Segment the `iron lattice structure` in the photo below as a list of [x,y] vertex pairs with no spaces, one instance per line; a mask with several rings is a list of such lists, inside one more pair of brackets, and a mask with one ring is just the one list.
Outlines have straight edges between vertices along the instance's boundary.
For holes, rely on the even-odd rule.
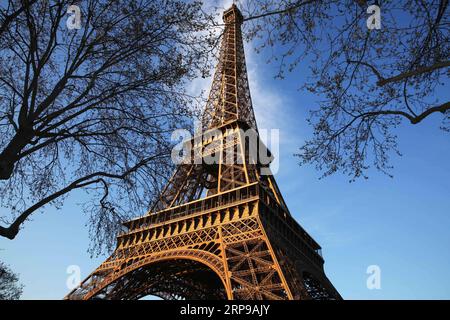
[[[118,236],[117,247],[111,256],[104,262],[77,288],[68,294],[67,299],[138,299],[147,295],[154,295],[167,299],[341,299],[339,295],[324,273],[320,246],[292,217],[271,174],[261,175],[261,169],[270,170],[249,149],[248,132],[259,138],[249,90],[241,31],[242,15],[234,4],[223,16],[225,24],[219,60],[202,123],[205,131],[200,139],[193,139],[192,158],[193,164],[180,164],[148,215],[123,223],[126,230]],[[209,165],[203,160],[207,155],[218,154],[218,161]],[[230,153],[233,161],[225,161]]]

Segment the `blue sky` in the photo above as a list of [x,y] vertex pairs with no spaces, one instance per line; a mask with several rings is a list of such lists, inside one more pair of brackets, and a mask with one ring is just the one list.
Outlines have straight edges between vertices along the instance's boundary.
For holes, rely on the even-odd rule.
[[[448,135],[439,129],[440,117],[436,114],[417,126],[403,124],[397,130],[402,157],[392,156],[394,179],[374,171],[369,171],[369,180],[359,180],[349,184],[348,177],[337,174],[319,181],[320,174],[311,166],[300,167],[293,155],[304,140],[311,136],[311,128],[305,123],[307,113],[311,106],[315,106],[320,98],[298,90],[307,73],[307,63],[301,65],[283,81],[273,79],[274,66],[266,65],[264,56],[256,55],[246,43],[246,53],[254,107],[259,128],[280,128],[279,171],[275,177],[292,214],[297,220],[322,246],[326,273],[344,299],[450,299],[450,248],[450,172],[449,168],[450,146]],[[87,218],[77,204],[83,202],[85,194],[80,191],[71,194],[61,211],[48,207],[43,214],[37,213],[13,242],[0,237],[0,259],[9,264],[20,276],[21,282],[25,285],[23,299],[61,299],[69,291],[66,285],[67,275],[66,270],[69,265],[80,265],[83,279],[103,261],[105,257],[91,259],[86,250],[89,243],[86,225]],[[366,286],[366,270],[369,265],[378,265],[381,269],[381,289],[369,290]],[[210,82],[203,80],[192,84],[193,91],[208,87]]]

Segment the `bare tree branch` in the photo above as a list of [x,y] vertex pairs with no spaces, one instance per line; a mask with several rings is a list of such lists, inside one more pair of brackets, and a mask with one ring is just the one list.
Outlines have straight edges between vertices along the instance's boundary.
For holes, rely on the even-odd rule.
[[[1,219],[0,235],[11,239],[16,236],[24,222],[35,212],[48,205],[60,208],[72,190],[82,189],[90,193],[82,207],[91,217],[94,226],[102,219],[129,218],[139,212],[146,212],[173,167],[169,157],[171,146],[170,135],[172,131],[187,125],[200,100],[187,94],[185,86],[191,79],[208,73],[213,52],[209,46],[218,39],[209,29],[215,13],[206,13],[198,1],[132,0],[126,2],[103,0],[86,0],[77,3],[82,13],[81,29],[69,30],[65,23],[67,9],[74,1],[62,0],[57,2],[8,0],[0,9],[1,42],[0,59],[0,195]],[[102,247],[105,234],[113,240],[118,226],[100,224],[96,233],[103,235],[92,242]]]
[[445,68],[450,66],[450,61],[442,61],[444,62],[439,62],[434,64],[430,66],[425,66],[417,69],[402,73],[396,76],[385,79],[384,78],[378,81],[377,83],[379,86],[383,86],[389,83],[401,81],[408,78],[415,76],[424,74],[429,73],[438,69]]
[[25,0],[20,2],[23,3],[21,4],[23,5],[11,13],[7,14],[1,11],[0,12],[3,17],[2,18],[0,26],[0,37],[1,37],[3,33],[7,30],[12,22],[21,14],[28,8],[34,4],[38,0]]
[[131,174],[135,172],[150,161],[156,160],[159,156],[155,156],[143,160],[126,170],[120,174],[114,174],[106,172],[101,172],[101,171],[89,174],[74,181],[65,187],[39,201],[21,213],[10,226],[6,227],[0,226],[0,235],[11,240],[15,238],[19,231],[22,224],[37,210],[42,208],[47,204],[56,199],[74,190],[98,183],[106,183],[102,178],[120,179],[124,179]]
[[381,7],[381,30],[368,30],[366,26],[368,1],[350,0],[341,1],[329,0],[319,0],[311,2],[280,0],[248,0],[244,14],[247,18],[247,35],[259,44],[257,52],[265,50],[269,57],[268,62],[277,64],[278,70],[276,77],[282,79],[286,71],[292,71],[306,62],[310,70],[310,76],[301,87],[316,95],[320,101],[315,105],[309,106],[310,116],[307,120],[313,130],[312,137],[305,142],[296,156],[300,159],[300,164],[312,164],[326,176],[338,172],[348,174],[352,180],[359,177],[367,177],[366,172],[372,167],[391,176],[389,158],[391,154],[400,155],[394,130],[404,119],[414,126],[432,114],[439,114],[442,119],[441,129],[450,133],[450,114],[447,94],[450,41],[448,27],[448,0],[430,1],[418,0],[374,3]]

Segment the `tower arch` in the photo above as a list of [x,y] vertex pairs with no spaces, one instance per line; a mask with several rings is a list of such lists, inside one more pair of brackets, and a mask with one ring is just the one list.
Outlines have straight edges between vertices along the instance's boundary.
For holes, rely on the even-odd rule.
[[166,251],[146,258],[129,260],[130,263],[123,263],[100,279],[91,278],[92,282],[85,281],[81,287],[87,288],[85,296],[80,289],[81,299],[139,299],[147,295],[153,295],[167,300],[198,299],[230,299],[227,288],[222,262],[220,258],[208,252],[194,249],[184,249]]

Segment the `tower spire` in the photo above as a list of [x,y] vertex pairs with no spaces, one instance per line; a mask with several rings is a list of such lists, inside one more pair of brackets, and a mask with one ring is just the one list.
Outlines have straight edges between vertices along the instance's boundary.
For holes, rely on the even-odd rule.
[[231,7],[223,12],[223,20],[225,24],[220,50],[218,64],[217,64],[208,100],[205,109],[203,117],[203,128],[207,129],[228,123],[237,120],[244,122],[250,127],[257,129],[251,98],[247,73],[241,27],[243,20],[243,16],[234,2]]

